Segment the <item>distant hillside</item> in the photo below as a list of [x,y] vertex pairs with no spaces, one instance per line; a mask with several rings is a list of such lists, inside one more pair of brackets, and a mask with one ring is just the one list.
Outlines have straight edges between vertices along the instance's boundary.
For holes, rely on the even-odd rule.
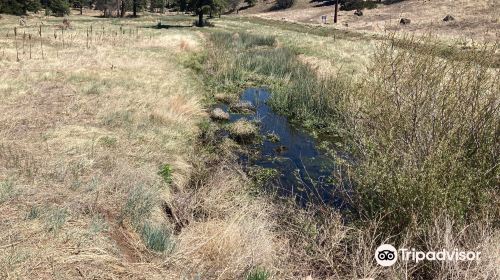
[[[363,16],[356,16],[353,11],[339,11],[339,22],[336,27],[369,32],[382,32],[399,30],[420,33],[426,33],[430,32],[447,37],[464,37],[492,41],[498,40],[498,30],[500,30],[500,1],[494,0],[479,0],[475,1],[465,0],[455,0],[451,1],[441,0],[407,0],[388,5],[379,3],[375,9],[363,9]],[[268,18],[317,24],[321,24],[321,15],[328,15],[328,24],[333,24],[333,1],[309,0],[297,0],[291,8],[280,10],[273,9],[277,5],[275,0],[258,1],[256,6],[249,8],[244,7],[239,11],[239,15],[251,15]],[[411,24],[403,25],[398,24],[402,17],[411,19]],[[447,22],[442,20],[449,14],[455,19]]]

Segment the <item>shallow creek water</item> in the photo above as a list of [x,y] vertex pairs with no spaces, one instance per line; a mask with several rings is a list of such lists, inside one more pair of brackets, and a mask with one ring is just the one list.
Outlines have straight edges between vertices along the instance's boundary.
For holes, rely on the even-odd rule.
[[[335,161],[317,147],[318,141],[299,128],[290,124],[285,116],[277,115],[266,103],[270,97],[270,93],[266,89],[250,88],[241,93],[240,101],[251,102],[255,109],[255,114],[243,114],[231,112],[226,104],[218,104],[217,106],[230,114],[230,122],[234,122],[242,118],[251,121],[259,121],[259,132],[262,137],[262,141],[258,141],[253,147],[257,154],[252,156],[244,155],[239,158],[244,166],[256,166],[277,169],[280,175],[274,184],[279,195],[295,195],[301,204],[313,201],[319,201],[337,206],[341,206],[341,200],[333,194],[336,186],[327,181],[335,168]],[[265,136],[272,133],[278,136],[279,141],[274,141]]]

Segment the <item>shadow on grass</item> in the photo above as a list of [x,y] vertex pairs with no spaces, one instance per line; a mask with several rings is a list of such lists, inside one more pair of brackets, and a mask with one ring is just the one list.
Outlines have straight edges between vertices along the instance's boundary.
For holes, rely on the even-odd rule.
[[312,0],[308,2],[311,3],[317,3],[313,6],[316,7],[322,7],[335,5],[335,1],[331,0]]
[[248,5],[247,6],[241,7],[237,10],[242,11],[243,11],[252,7],[253,7],[255,6]]
[[162,29],[179,28],[190,28],[195,26],[193,25],[187,25],[169,24],[162,24],[161,22],[157,24],[152,26],[148,26],[147,28],[158,29]]

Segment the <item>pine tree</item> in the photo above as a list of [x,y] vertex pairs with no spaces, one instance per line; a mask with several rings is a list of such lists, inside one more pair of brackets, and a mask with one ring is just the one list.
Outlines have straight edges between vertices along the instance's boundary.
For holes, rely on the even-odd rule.
[[1,0],[0,3],[0,13],[19,15],[23,15],[27,13],[28,11],[31,12],[36,12],[41,9],[40,1],[38,0]]
[[70,6],[68,1],[66,0],[50,0],[48,4],[48,8],[54,15],[59,16],[63,16],[69,14],[70,10]]

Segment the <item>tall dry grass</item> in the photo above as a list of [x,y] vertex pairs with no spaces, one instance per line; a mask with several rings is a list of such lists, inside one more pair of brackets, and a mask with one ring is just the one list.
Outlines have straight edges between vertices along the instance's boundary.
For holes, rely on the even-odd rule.
[[[203,89],[193,73],[182,66],[181,57],[198,49],[202,36],[190,30],[160,30],[141,27],[157,23],[156,17],[145,17],[136,21],[97,20],[87,17],[70,17],[73,29],[64,31],[64,47],[55,18],[29,18],[26,32],[36,31],[41,20],[45,21],[41,40],[34,44],[31,55],[16,52],[12,35],[0,38],[2,49],[0,82],[0,128],[0,279],[98,278],[143,279],[174,279],[200,277],[211,279],[244,279],[252,272],[261,270],[270,275],[274,275],[280,259],[281,242],[274,231],[273,208],[267,201],[249,195],[243,174],[234,163],[220,162],[213,156],[197,150],[198,123],[206,117],[201,101]],[[7,22],[1,24],[2,34],[15,25],[15,17],[7,17]],[[228,157],[219,157],[225,160],[231,157],[229,149],[224,148]],[[44,33],[56,29],[55,36]],[[207,171],[207,162],[215,165]]]

